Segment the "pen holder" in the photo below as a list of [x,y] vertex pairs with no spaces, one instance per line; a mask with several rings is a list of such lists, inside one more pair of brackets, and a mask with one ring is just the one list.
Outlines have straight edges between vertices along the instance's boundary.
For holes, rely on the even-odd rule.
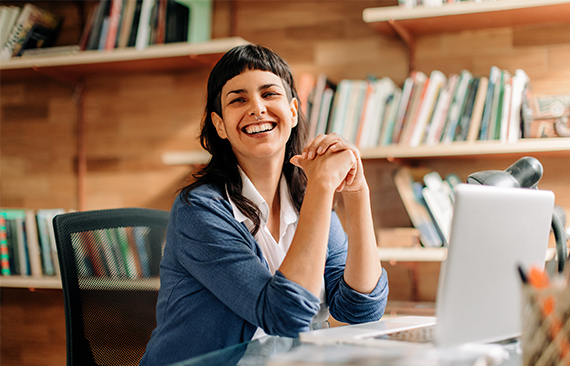
[[570,366],[570,287],[552,286],[543,289],[539,289],[529,285],[522,285],[522,318],[523,328],[521,340],[523,352],[523,366],[539,366],[543,365],[554,366]]

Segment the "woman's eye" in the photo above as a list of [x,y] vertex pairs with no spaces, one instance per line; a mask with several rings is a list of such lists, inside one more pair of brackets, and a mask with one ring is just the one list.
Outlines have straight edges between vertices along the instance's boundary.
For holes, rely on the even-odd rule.
[[269,97],[277,95],[280,95],[276,92],[270,91],[265,93],[264,92],[264,97]]
[[230,104],[239,103],[244,101],[244,99],[242,98],[234,98],[236,99],[232,99],[229,103]]

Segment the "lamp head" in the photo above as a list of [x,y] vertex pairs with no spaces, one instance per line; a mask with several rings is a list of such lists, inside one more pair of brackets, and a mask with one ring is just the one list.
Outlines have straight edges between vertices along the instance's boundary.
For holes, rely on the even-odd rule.
[[472,184],[476,184],[517,188],[537,188],[538,181],[541,179],[543,172],[543,168],[541,164],[536,158],[530,157],[523,157],[503,171],[493,170],[478,172],[469,175],[467,179],[467,183]]

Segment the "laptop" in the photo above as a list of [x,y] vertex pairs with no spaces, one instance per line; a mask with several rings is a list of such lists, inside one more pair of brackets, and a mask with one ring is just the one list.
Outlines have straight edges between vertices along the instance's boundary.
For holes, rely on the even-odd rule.
[[412,329],[433,329],[433,338],[429,344],[443,347],[475,342],[480,343],[498,342],[519,336],[522,328],[521,312],[520,279],[517,268],[519,264],[526,268],[533,266],[544,268],[554,204],[554,194],[550,191],[477,185],[459,184],[456,188],[453,214],[447,258],[442,262],[436,298],[436,317],[408,316],[356,325],[351,325],[305,332],[299,335],[301,342],[323,344],[346,343],[365,345],[377,345],[386,342],[387,335]]

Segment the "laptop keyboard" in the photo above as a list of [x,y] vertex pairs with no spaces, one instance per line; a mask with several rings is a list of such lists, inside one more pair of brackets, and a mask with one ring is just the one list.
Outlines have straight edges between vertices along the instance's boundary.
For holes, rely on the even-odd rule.
[[429,326],[421,327],[393,333],[389,334],[381,335],[374,337],[376,339],[406,341],[407,342],[425,343],[432,342],[434,338],[435,334],[435,325],[431,325]]

